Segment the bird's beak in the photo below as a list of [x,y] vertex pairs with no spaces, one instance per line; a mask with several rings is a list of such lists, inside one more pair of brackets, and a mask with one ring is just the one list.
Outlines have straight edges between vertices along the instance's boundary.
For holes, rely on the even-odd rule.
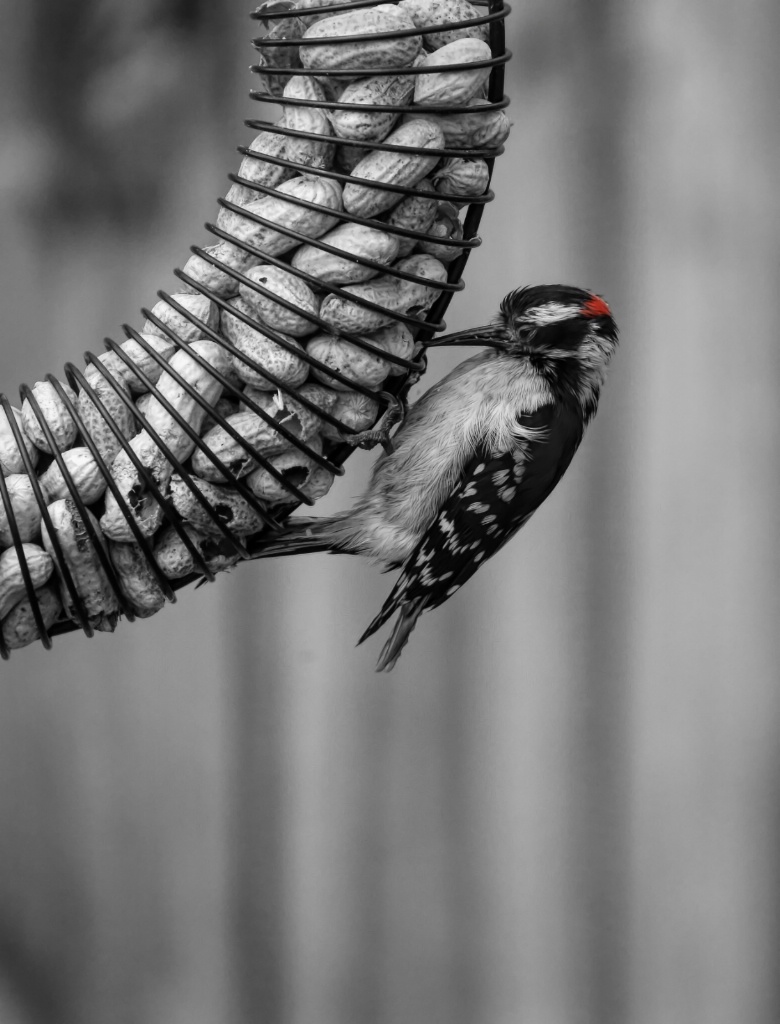
[[503,350],[507,348],[510,342],[509,334],[503,325],[491,324],[481,327],[468,329],[433,339],[425,344],[429,347],[474,346],[485,346]]

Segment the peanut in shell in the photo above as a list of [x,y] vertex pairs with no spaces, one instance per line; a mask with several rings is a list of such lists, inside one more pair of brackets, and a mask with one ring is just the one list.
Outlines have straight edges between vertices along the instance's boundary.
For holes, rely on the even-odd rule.
[[[326,494],[335,479],[333,474],[303,452],[295,450],[288,450],[268,459],[274,468],[288,481],[314,502]],[[280,481],[266,469],[260,467],[246,478],[246,483],[255,495],[269,505],[286,504],[297,501],[297,497]],[[309,443],[316,450],[318,446]]]
[[108,546],[110,558],[123,594],[137,616],[141,618],[147,618],[159,611],[165,605],[165,595],[140,545],[131,542],[123,543],[111,541]]
[[[264,519],[237,490],[195,477],[189,477],[189,483],[175,473],[171,480],[171,496],[175,507],[184,520],[207,536],[225,537],[219,524],[238,536],[258,533],[265,525]],[[196,498],[193,489],[201,494],[215,514],[216,521]]]
[[[3,642],[8,650],[18,649],[26,646],[41,638],[41,636],[29,597],[24,597],[8,612],[2,622],[2,630]],[[35,590],[35,596],[42,620],[46,630],[58,620],[62,608],[60,600],[52,587],[47,585]]]
[[[106,478],[89,448],[85,446],[76,446],[62,453],[61,457],[78,495],[85,504],[93,504],[106,490]],[[72,496],[72,492],[60,467],[55,459],[39,479],[39,483],[48,503],[61,498]]]
[[[280,451],[289,446],[289,442],[269,423],[252,411],[240,411],[226,418],[226,423],[242,438],[241,442],[235,439],[230,430],[218,424],[204,435],[203,442],[207,449],[223,463],[234,479],[239,479],[258,467],[255,452],[265,455]],[[215,483],[227,483],[232,482],[202,449],[197,448],[192,457],[192,469],[197,476]]]
[[418,251],[434,257],[443,263],[449,263],[463,252],[462,247],[447,245],[447,240],[453,240],[460,241],[463,237],[463,226],[459,219],[457,209],[449,202],[439,202],[436,218],[428,233],[430,237],[426,240],[418,242]]
[[[297,353],[301,350],[300,345],[290,336],[276,331],[286,344],[279,344],[260,330],[250,326],[239,317],[224,311],[222,317],[222,332],[238,351],[230,356],[232,367],[242,381],[262,390],[276,390],[278,384],[268,379],[262,371],[274,376],[278,382],[296,387],[306,379],[308,367]],[[238,312],[252,318],[251,311],[241,298],[230,300],[230,305]]]
[[[423,195],[409,195],[390,211],[387,220],[389,226],[427,234],[435,219],[438,206],[434,185],[429,178],[424,178],[415,185],[416,191],[431,192],[430,197]],[[398,243],[398,257],[408,256],[417,244],[418,239],[397,235]]]
[[317,278],[324,283],[341,285],[366,281],[380,272],[360,261],[364,259],[389,265],[397,257],[399,248],[398,238],[378,227],[346,222],[320,237],[320,241],[344,252],[344,256],[335,255],[310,244],[300,246],[292,256],[291,265],[296,269]]
[[391,145],[417,148],[423,152],[412,153],[377,150],[372,152],[357,164],[352,173],[356,181],[345,183],[343,191],[344,210],[354,215],[369,218],[393,207],[404,198],[402,193],[386,190],[361,183],[365,180],[401,186],[412,187],[432,170],[441,158],[435,153],[429,155],[424,151],[440,149],[444,143],[444,136],[438,125],[432,120],[417,118],[402,125],[387,136],[385,142]]
[[[482,98],[473,98],[466,103],[472,110],[463,113],[441,114],[426,113],[426,118],[436,123],[443,133],[447,148],[470,149],[495,148],[503,144],[509,135],[511,124],[504,109],[480,109],[489,105],[489,101]],[[418,115],[406,115],[405,120],[409,123]]]
[[[52,433],[54,442],[58,450],[63,451],[70,447],[75,440],[78,430],[76,423],[58,392],[50,381],[37,381],[31,389],[39,408],[40,414]],[[38,416],[29,399],[25,398],[21,411],[25,435],[42,451],[51,454],[51,449]],[[60,381],[60,386],[71,402],[76,403],[76,394],[68,384]]]
[[[487,13],[484,9],[477,9],[466,0],[400,0],[398,8],[409,16],[417,28],[429,29],[448,24],[473,20]],[[423,45],[430,50],[436,50],[457,39],[466,38],[478,39],[488,42],[488,24],[451,28],[436,32],[423,32]]]
[[[209,407],[215,404],[221,395],[222,385],[210,371],[209,366],[224,374],[230,365],[225,350],[214,342],[201,340],[176,353],[170,361],[170,367],[181,376],[186,384],[181,384],[168,372],[163,374],[158,384],[158,390],[179,416],[174,416],[155,395],[150,401],[145,416],[147,424],[160,436],[160,445],[146,428],[131,439],[128,447],[147,472],[162,495],[166,493],[174,469],[168,454],[179,460],[185,460],[196,447],[190,433],[199,434]],[[120,450],[111,466],[111,476],[136,525],[144,536],[152,535],[162,523],[163,511],[144,473],[139,470],[128,452]],[[112,540],[127,542],[136,539],[124,512],[112,490],[106,492],[105,511],[100,521],[104,534]],[[193,351],[207,363],[202,367],[192,355]],[[188,425],[188,431],[179,419]]]
[[[343,338],[334,335],[321,333],[316,335],[307,342],[307,353],[331,370],[335,370],[350,381],[371,389],[378,389],[389,373],[390,366],[388,362],[380,357]],[[336,391],[348,390],[349,384],[343,383],[324,370],[313,368],[313,374],[315,378]]]
[[[222,267],[226,267],[242,272],[252,265],[253,255],[223,240],[216,245],[205,247],[203,251],[217,260],[220,265],[215,265],[209,260],[197,254],[192,254],[184,265],[183,270],[197,285],[209,290],[223,298],[233,297],[238,291],[238,281]],[[196,287],[184,281],[183,286],[193,294],[197,293]]]
[[[14,547],[9,547],[0,554],[0,619],[4,619],[10,611],[26,594],[27,590],[19,555]],[[33,589],[37,589],[45,584],[53,572],[53,562],[49,554],[38,544],[25,543],[21,545],[25,562],[29,572]]]
[[[291,135],[286,137],[286,157],[292,162],[314,168],[329,169],[333,163],[334,144],[328,140],[333,134],[330,121],[324,109],[320,107],[282,103],[283,125],[294,131],[319,135],[322,139],[310,139]],[[283,99],[296,99],[321,102],[325,100],[325,93],[323,88],[314,77],[300,75],[290,79],[283,91]]]
[[454,157],[444,161],[434,174],[433,178],[437,191],[454,195],[464,196],[464,200],[483,195],[489,185],[489,170],[486,161],[481,158]]
[[[331,414],[346,427],[354,431],[361,431],[369,429],[375,425],[379,415],[379,402],[367,395],[352,391],[340,392]],[[323,436],[331,440],[342,442],[349,434],[349,430],[343,432],[329,424],[324,424],[322,431]]]
[[[264,325],[274,330],[297,337],[313,333],[317,328],[317,324],[265,294],[261,290],[242,283],[239,288],[239,294],[245,308]],[[320,301],[309,286],[296,275],[275,266],[262,264],[250,269],[246,275],[253,283],[303,312],[316,316],[319,311]]]
[[[267,156],[281,159],[288,158],[287,147],[288,136],[276,132],[264,131],[258,134],[249,145],[250,154],[245,155],[239,167],[238,176],[252,182],[273,189],[296,175],[294,169],[263,159]],[[261,197],[262,193],[245,185],[234,183],[226,195],[226,200],[241,206],[245,206]],[[216,220],[217,226],[229,232],[235,220],[235,213],[221,205]]]
[[[122,445],[121,438],[129,439],[138,431],[132,406],[124,403],[130,399],[129,391],[123,380],[118,379],[108,380],[100,375],[100,371],[93,367],[93,378],[88,378],[89,388],[79,392],[77,407],[85,431],[93,442],[102,458],[110,465]],[[112,426],[118,431],[118,437]]]
[[[202,572],[202,567],[182,539],[178,531],[172,526],[166,526],[156,539],[154,550],[155,560],[167,579],[176,579]],[[207,568],[216,573],[227,570],[239,560],[239,556],[234,547],[224,536],[210,537],[185,522],[180,528],[186,535],[195,549],[201,556]]]
[[[177,459],[186,459],[195,446],[189,431],[199,433],[209,407],[213,407],[221,396],[223,385],[210,370],[223,374],[230,366],[226,348],[212,341],[200,340],[174,354],[169,363],[170,370],[162,374],[157,386],[160,397],[166,399],[178,415],[189,426],[190,431],[186,430],[173,413],[168,410],[157,396],[152,397],[146,412],[146,424],[158,433],[162,442]],[[183,379],[181,384],[173,375],[173,371]],[[198,362],[193,353],[204,361],[205,366]]]
[[[341,94],[338,102],[346,104],[401,106],[409,104],[414,91],[414,75],[382,75],[364,78],[348,85]],[[328,116],[334,132],[338,137],[351,140],[358,144],[383,141],[400,116],[400,112],[363,110],[336,110],[328,110]]]
[[[115,593],[100,559],[90,533],[74,501],[70,498],[56,500],[48,506],[48,514],[76,592],[81,600],[90,624],[99,631],[112,632],[118,619],[119,607]],[[63,572],[59,563],[57,550],[49,533],[48,527],[44,524],[42,529],[43,545],[54,562],[55,569],[60,578],[60,593],[65,614],[74,621],[80,620]],[[90,511],[85,509],[98,543],[107,551],[105,540],[97,521]]]
[[[5,484],[12,514],[22,542],[28,542],[36,539],[40,535],[41,521],[41,510],[30,477],[25,473],[10,474],[5,477]],[[13,535],[4,499],[0,499],[0,548],[10,547],[13,543]]]
[[[296,438],[307,441],[319,432],[323,422],[316,410],[330,412],[336,400],[336,393],[315,381],[308,381],[296,390],[297,399],[280,391],[273,392],[263,391],[247,386],[244,393],[247,401],[241,403],[242,410],[251,411],[250,404],[256,405],[269,417]],[[317,408],[312,410],[303,400]],[[285,440],[285,444],[289,446],[291,442]]]
[[[5,476],[15,473],[26,473],[26,466],[19,446],[4,408],[0,407],[0,472]],[[25,432],[21,410],[11,406],[11,411],[17,425],[22,445],[33,468],[37,463],[41,452]]]
[[172,300],[183,307],[184,312],[179,311],[166,300],[162,299],[156,303],[151,312],[168,330],[159,327],[150,319],[146,320],[141,333],[155,335],[170,340],[170,331],[181,341],[187,343],[204,337],[208,329],[214,330],[218,327],[219,313],[218,307],[204,294],[176,293],[171,295]]
[[[317,22],[305,31],[299,53],[303,66],[312,70],[340,70],[358,75],[362,69],[385,68],[389,69],[409,66],[422,49],[422,36],[414,34],[402,37],[344,42],[338,38],[356,35],[375,35],[402,30],[413,30],[415,26],[410,17],[393,4],[381,4],[371,8],[365,8],[332,15]],[[325,40],[319,44],[315,40]]]
[[[334,295],[328,296],[322,304],[320,314],[322,319],[338,332],[362,334],[373,332],[393,321],[398,313],[415,316],[419,316],[430,307],[440,290],[433,283],[429,286],[421,283],[405,281],[390,275],[381,275],[373,280],[361,284],[346,286],[344,290],[357,299],[369,301],[385,309],[380,311],[367,308],[360,303]],[[446,283],[447,272],[444,266],[433,257],[423,254],[409,256],[397,262],[397,269],[437,282]]]
[[[262,251],[262,256],[247,252],[229,242],[219,254],[228,264],[244,271],[249,267],[265,262],[264,256],[279,256],[295,248],[301,243],[287,231],[294,231],[311,238],[319,237],[338,223],[337,213],[342,209],[341,187],[336,181],[313,174],[305,174],[282,183],[273,194],[267,195],[245,206],[246,213],[261,218],[263,222],[252,220],[250,216],[237,215],[236,225],[230,230],[234,238]],[[321,209],[312,209],[285,197],[292,197],[317,205]]]
[[[490,46],[480,39],[462,38],[453,41],[429,54],[419,65],[419,73],[416,78],[414,97],[415,104],[424,104],[450,106],[460,106],[477,96],[490,75],[490,67],[482,67],[468,70],[468,63],[490,60],[492,56]],[[460,71],[436,71],[438,67],[454,64],[465,65]]]

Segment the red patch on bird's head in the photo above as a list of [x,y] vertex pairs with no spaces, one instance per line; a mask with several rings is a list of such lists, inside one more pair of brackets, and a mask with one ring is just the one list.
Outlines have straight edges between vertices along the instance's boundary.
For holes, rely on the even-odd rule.
[[595,295],[591,295],[591,297],[585,302],[581,308],[581,312],[584,317],[600,317],[604,316],[611,317],[611,310],[607,303],[599,296]]

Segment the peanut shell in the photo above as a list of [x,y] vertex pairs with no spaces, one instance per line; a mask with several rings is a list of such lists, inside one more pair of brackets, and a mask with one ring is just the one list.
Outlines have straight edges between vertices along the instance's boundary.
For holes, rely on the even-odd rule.
[[[245,206],[246,214],[253,214],[282,228],[294,231],[312,238],[319,237],[339,222],[336,213],[342,209],[341,187],[336,181],[313,174],[307,174],[282,183],[273,195],[268,195]],[[298,246],[299,240],[276,228],[261,224],[238,214],[236,224],[231,230],[233,237],[263,251],[261,256],[246,253],[237,246],[227,242],[218,255],[229,265],[243,271],[264,261],[263,256],[279,256]],[[323,208],[315,210],[286,199],[286,195],[317,204]]]
[[[285,348],[257,329],[251,327],[238,317],[224,311],[222,317],[222,332],[239,352],[230,356],[234,368],[241,380],[263,390],[275,390],[278,384],[266,378],[252,363],[273,375],[278,381],[295,388],[304,381],[308,373],[308,365],[297,354],[301,346],[290,336],[282,335],[289,348]],[[251,317],[253,313],[241,298],[230,300],[231,307]]]
[[[26,472],[26,467],[18,444],[15,437],[8,418],[4,409],[0,406],[0,471],[5,476],[10,474]],[[11,406],[23,446],[33,468],[38,462],[40,451],[26,434],[21,410]]]
[[[259,452],[265,455],[283,450],[291,444],[275,428],[253,412],[243,411],[227,417],[225,422],[240,435],[244,442],[237,441],[225,427],[217,425],[204,435],[203,441],[209,451],[223,462],[234,478],[241,478],[256,468],[258,464],[252,452]],[[229,479],[209,458],[202,450],[197,449],[192,456],[192,467],[195,475],[216,483],[230,483]]]
[[[41,524],[41,511],[29,476],[25,473],[10,474],[4,478],[11,508],[22,542],[30,542],[39,536]],[[5,503],[0,498],[0,547],[7,548],[13,544],[13,536]]]
[[[279,95],[290,76],[284,73],[288,69],[301,67],[298,48],[294,46],[275,46],[265,45],[266,41],[275,39],[286,40],[300,39],[305,29],[304,23],[297,17],[263,19],[261,15],[260,20],[265,27],[264,44],[258,50],[257,66],[270,69],[267,73],[261,73],[261,80],[272,95]],[[262,15],[264,8],[277,12],[283,7],[277,0],[266,0],[254,13]],[[291,10],[294,5],[285,3],[285,7]]]
[[[161,531],[155,545],[154,552],[155,560],[166,577],[170,579],[177,579],[196,573],[202,573],[202,569],[182,540],[177,530],[172,526],[168,526]],[[240,559],[232,544],[223,536],[216,538],[209,537],[188,524],[184,524],[181,528],[201,555],[207,567],[213,572],[219,572],[230,568]]]
[[[208,371],[210,366],[222,373],[229,365],[225,350],[214,342],[201,340],[176,353],[170,361],[170,367],[179,373],[189,385],[189,390],[180,384],[166,371],[159,380],[158,389],[195,434],[199,433],[207,411],[192,393],[199,395],[206,406],[213,406],[221,396],[222,384]],[[158,433],[165,449],[161,448],[146,429],[137,434],[129,442],[130,450],[148,472],[161,493],[166,493],[174,468],[168,457],[168,451],[181,462],[192,453],[195,443],[188,432],[155,396],[150,401],[146,411],[147,424]],[[131,516],[144,536],[152,535],[162,523],[163,512],[144,474],[139,471],[128,453],[122,450],[117,455],[111,468],[112,478],[129,508]],[[106,493],[106,508],[100,522],[105,535],[115,541],[133,542],[135,536],[116,498],[110,489]],[[203,367],[190,355],[193,351],[204,359],[207,365]]]
[[[254,317],[273,330],[297,337],[313,333],[317,329],[317,325],[298,313],[286,308],[278,302],[245,284],[240,284],[239,294],[245,306]],[[247,277],[253,282],[299,309],[313,315],[318,315],[320,302],[309,286],[294,274],[271,265],[260,265],[248,270]]]
[[[321,140],[287,136],[286,141],[286,156],[290,161],[314,168],[330,169],[333,161],[334,147],[332,142],[327,141],[333,134],[330,122],[323,108],[288,104],[283,104],[283,125],[292,130],[315,134],[322,136]],[[323,88],[315,78],[308,76],[293,76],[284,88],[283,99],[299,99],[311,101],[325,101],[325,94]]]
[[[405,197],[398,205],[393,208],[387,218],[388,226],[424,233],[428,232],[435,219],[438,203],[433,184],[430,179],[424,178],[415,185],[417,191],[431,192],[431,197],[412,195]],[[418,243],[416,239],[397,235],[398,243],[398,257],[408,256]]]
[[[146,478],[136,467],[128,453],[122,450],[117,455],[111,468],[111,476],[128,507],[130,516],[144,536],[151,536],[160,526],[163,519],[163,511],[152,491]],[[129,444],[130,449],[150,475],[158,489],[165,494],[174,468],[165,453],[145,430],[133,436]],[[127,542],[133,542],[136,538],[123,511],[111,490],[105,492],[106,508],[100,522],[104,535],[112,540]]]
[[[195,433],[199,433],[209,407],[215,405],[222,393],[223,386],[210,369],[223,373],[228,369],[229,363],[227,351],[223,346],[209,340],[199,340],[174,354],[169,363],[170,369],[183,378],[185,384],[181,384],[167,371],[161,376],[157,386],[160,396],[167,400]],[[155,395],[150,402],[146,412],[146,424],[158,433],[163,444],[180,460],[187,458],[195,446],[190,434],[164,406]],[[193,352],[206,362],[203,366],[192,356]]]
[[399,246],[397,237],[377,227],[346,222],[320,237],[320,241],[344,252],[344,256],[334,255],[309,244],[300,246],[293,254],[291,264],[294,268],[317,278],[324,283],[341,285],[369,280],[380,272],[362,264],[359,260],[364,259],[389,265],[397,257]]
[[448,240],[461,240],[463,236],[463,226],[458,217],[456,208],[450,203],[442,202],[438,204],[436,220],[429,230],[430,239],[418,243],[418,251],[430,255],[444,263],[448,263],[461,254],[463,250],[459,247],[443,244]]
[[[409,66],[422,48],[421,36],[413,35],[397,38],[341,42],[338,37],[379,34],[415,28],[411,18],[392,4],[381,4],[371,8],[365,8],[332,15],[316,22],[305,31],[299,55],[304,67],[315,70],[340,70],[358,75],[363,68],[393,68]],[[310,45],[308,40],[332,39],[336,41]]]
[[[103,494],[106,488],[106,478],[88,447],[77,446],[62,453],[62,460],[75,485],[76,492],[85,504],[91,504]],[[40,477],[39,482],[48,503],[71,496],[71,491],[57,462],[55,460]]]
[[[178,311],[165,300],[161,300],[152,308],[152,314],[156,316],[182,341],[188,343],[205,336],[204,327],[216,331],[219,318],[219,308],[205,295],[186,293],[176,293],[171,295],[172,299],[180,304],[193,317],[196,322],[191,321],[187,315]],[[168,334],[150,320],[146,320],[141,333],[156,335],[170,340]]]
[[[409,104],[414,91],[414,75],[383,75],[364,78],[346,86],[339,99],[339,103],[372,105],[403,106]],[[329,110],[327,113],[335,135],[362,144],[384,140],[399,117],[401,112],[359,110]]]
[[[274,392],[262,391],[247,385],[245,392],[246,402],[242,402],[242,410],[249,411],[249,401],[255,403],[269,416],[297,438],[307,441],[320,430],[323,422],[316,412],[300,401],[280,391]],[[319,383],[308,381],[296,390],[297,397],[310,403],[320,410],[329,412],[335,403],[335,392]]]
[[[487,12],[474,7],[466,0],[400,0],[398,8],[409,16],[417,28],[425,29],[456,22],[468,21],[482,16]],[[423,43],[427,49],[436,50],[457,39],[470,38],[488,41],[488,24],[475,26],[466,26],[423,34]]]
[[[316,335],[307,342],[307,351],[309,355],[321,362],[327,367],[340,373],[350,381],[371,389],[378,389],[389,373],[390,365],[387,361],[353,343],[334,335],[321,333]],[[349,384],[342,383],[324,370],[312,367],[314,377],[336,391],[349,390]],[[372,342],[371,337],[365,340]]]
[[[56,500],[48,506],[48,513],[76,591],[82,602],[90,624],[99,631],[112,632],[118,619],[119,609],[117,598],[98,555],[89,532],[74,501],[70,498]],[[60,579],[60,593],[65,614],[74,621],[79,621],[78,614],[58,561],[58,556],[47,527],[44,523],[42,534],[44,547],[54,562],[56,571]],[[106,544],[96,518],[86,509],[87,514],[99,543],[106,549]]]
[[[5,645],[8,650],[18,649],[26,646],[41,638],[29,598],[25,597],[16,604],[2,621],[2,634]],[[44,586],[34,591],[44,626],[48,629],[58,619],[62,606],[59,598],[51,586]]]
[[489,45],[481,39],[459,38],[432,52],[420,63],[414,91],[414,104],[425,104],[451,106],[460,106],[477,96],[490,75],[490,67],[483,67],[469,70],[465,67],[457,71],[436,72],[435,69],[445,65],[457,64],[466,65],[491,59],[492,53]]
[[[415,345],[411,330],[405,324],[394,322],[367,336],[366,340],[395,356],[409,360],[413,356]],[[406,369],[390,362],[389,374],[393,375],[406,373]]]
[[[250,155],[245,155],[239,167],[238,176],[262,186],[274,188],[295,176],[296,172],[292,169],[263,158],[267,157],[288,158],[287,147],[288,136],[267,130],[258,134],[249,145]],[[262,197],[263,193],[235,182],[224,197],[230,202],[244,206]],[[217,226],[229,232],[236,219],[234,212],[221,205],[216,220]]]
[[333,5],[333,0],[296,0],[294,7],[296,13],[307,27],[330,16],[329,14],[311,13],[305,14],[301,12],[314,12],[317,8],[327,6]]
[[[239,536],[256,533],[263,529],[265,522],[263,518],[242,495],[232,488],[217,485],[207,480],[191,477],[190,482],[215,512],[218,523]],[[175,508],[184,519],[207,536],[222,537],[224,534],[217,523],[196,498],[190,486],[176,473],[171,479],[171,495]]]
[[[346,427],[356,431],[361,431],[369,429],[376,423],[379,413],[379,403],[373,398],[354,391],[348,391],[340,393],[331,414]],[[323,424],[322,435],[332,441],[342,442],[349,435],[328,424]]]
[[[420,118],[401,125],[384,140],[390,145],[416,147],[424,152],[417,153],[395,152],[383,150],[373,151],[356,165],[352,173],[355,179],[366,180],[411,187],[426,176],[439,162],[439,154],[425,155],[425,150],[442,148],[444,141],[444,136],[440,128],[432,121]],[[346,182],[343,191],[343,204],[346,211],[357,216],[372,217],[398,204],[403,198],[402,194],[355,182]]]
[[[0,553],[0,619],[4,619],[14,605],[26,595],[27,591],[18,553],[13,546]],[[33,589],[37,589],[45,584],[53,572],[53,561],[47,552],[38,545],[26,543],[21,545],[25,562],[29,572]]]
[[[504,109],[483,110],[479,108],[488,106],[488,100],[480,98],[473,98],[466,104],[474,109],[468,112],[449,114],[436,114],[425,112],[426,119],[435,122],[443,132],[446,148],[455,148],[470,149],[499,147],[509,135],[511,125]],[[411,123],[420,115],[405,115],[405,123]]]
[[462,196],[466,199],[483,195],[489,185],[489,170],[486,161],[481,158],[467,158],[455,157],[444,161],[434,174],[433,178],[437,191]]
[[121,436],[129,440],[137,431],[135,417],[131,407],[125,404],[122,398],[129,399],[129,391],[123,381],[115,378],[112,382],[100,376],[100,371],[93,367],[93,376],[89,382],[94,397],[85,389],[79,392],[77,406],[79,415],[84,425],[84,429],[95,445],[103,459],[110,465],[122,446],[120,438],[115,434],[101,410],[101,405],[111,423],[118,429]]
[[[31,390],[39,406],[41,414],[52,433],[57,450],[63,451],[70,447],[75,440],[78,430],[75,421],[52,383],[48,381],[39,381],[34,384]],[[29,399],[24,399],[21,412],[25,432],[36,447],[45,452],[51,454],[51,448],[36,414]],[[60,382],[62,389],[72,402],[76,404],[76,394],[68,384]]]
[[161,610],[165,603],[165,595],[141,547],[136,543],[122,543],[111,541],[108,546],[111,561],[117,575],[123,594],[138,617],[146,618]]
[[[366,300],[385,308],[387,312],[369,309],[356,302],[334,295],[328,296],[322,304],[320,314],[322,319],[338,332],[365,334],[375,331],[393,321],[397,313],[419,316],[429,307],[439,293],[439,289],[414,282],[403,281],[389,275],[382,275],[369,282],[346,286],[344,290],[357,298]],[[397,268],[435,282],[446,282],[448,272],[439,261],[429,255],[421,254],[408,257],[395,264]]]
[[[335,479],[333,474],[302,452],[294,450],[288,450],[273,457],[269,460],[275,469],[294,486],[314,502],[326,494]],[[247,484],[256,496],[270,505],[279,504],[287,504],[299,500],[289,490],[266,469],[262,468],[255,471],[246,478]]]
[[[251,266],[254,256],[223,240],[217,244],[205,247],[203,251],[218,260],[222,266],[216,266],[198,254],[191,255],[182,270],[199,285],[224,298],[232,297],[238,293],[238,281],[221,267],[228,267],[241,272]],[[184,282],[183,286],[193,294],[197,293],[195,286]]]

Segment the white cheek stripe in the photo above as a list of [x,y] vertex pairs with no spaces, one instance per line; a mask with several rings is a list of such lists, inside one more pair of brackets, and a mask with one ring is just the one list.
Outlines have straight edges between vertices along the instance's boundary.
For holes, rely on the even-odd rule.
[[542,326],[577,316],[580,311],[580,307],[556,302],[550,302],[531,310],[521,318],[521,322]]

